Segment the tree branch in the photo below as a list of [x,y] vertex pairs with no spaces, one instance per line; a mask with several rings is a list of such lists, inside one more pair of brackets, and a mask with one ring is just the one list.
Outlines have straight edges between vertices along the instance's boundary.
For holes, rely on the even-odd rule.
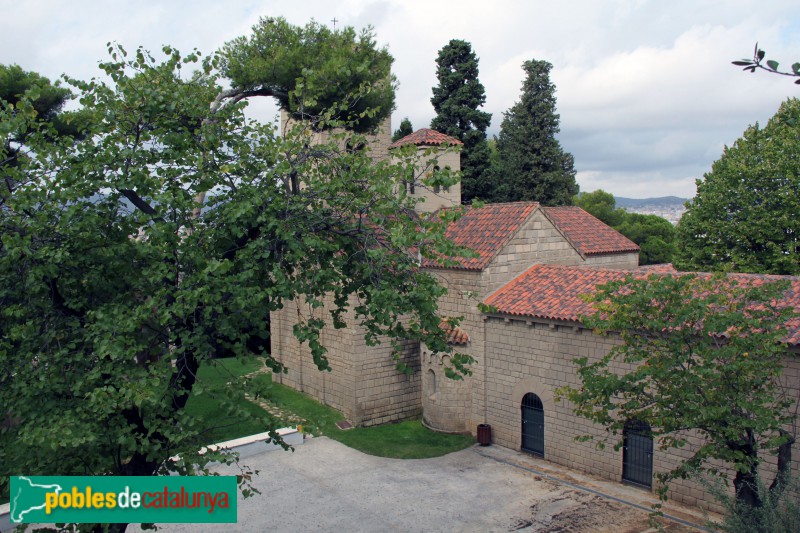
[[164,220],[159,217],[156,217],[157,211],[140,197],[136,192],[130,189],[118,189],[120,193],[124,195],[134,206],[143,212],[151,216],[155,217],[159,220]]
[[260,88],[247,90],[243,89],[230,89],[220,92],[211,104],[211,111],[214,115],[225,107],[232,105],[246,98],[257,96],[289,97],[287,93],[276,88],[260,87]]

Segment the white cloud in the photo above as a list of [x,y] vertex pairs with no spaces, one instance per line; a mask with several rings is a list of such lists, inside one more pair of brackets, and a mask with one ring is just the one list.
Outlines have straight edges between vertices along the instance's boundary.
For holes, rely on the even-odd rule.
[[[480,78],[487,92],[486,110],[494,114],[490,133],[497,133],[504,112],[517,100],[522,81],[522,61],[541,58],[553,63],[552,79],[556,85],[564,148],[574,154],[583,191],[600,187],[620,195],[694,194],[694,179],[710,168],[725,144],[731,144],[753,121],[765,122],[788,95],[800,96],[800,88],[786,79],[762,73],[750,75],[737,70],[729,62],[751,53],[753,43],[758,40],[770,56],[788,65],[800,58],[800,7],[795,0],[754,1],[675,0],[669,3],[644,0],[588,0],[568,2],[463,0],[457,4],[440,0],[306,0],[278,4],[247,0],[176,2],[117,0],[73,3],[55,0],[22,1],[0,0],[0,11],[6,15],[0,21],[0,63],[15,63],[53,78],[64,72],[84,79],[98,74],[97,63],[105,58],[105,42],[118,41],[131,50],[140,44],[157,51],[167,42],[185,51],[197,47],[207,54],[235,36],[246,34],[260,16],[285,16],[291,23],[304,24],[313,17],[321,23],[358,26],[375,25],[378,43],[387,45],[396,59],[394,72],[401,82],[394,127],[407,115],[416,128],[428,126],[433,114],[430,89],[436,84],[434,62],[439,49],[454,37],[470,41],[480,60]],[[274,115],[274,105],[258,102],[250,114],[267,119]]]

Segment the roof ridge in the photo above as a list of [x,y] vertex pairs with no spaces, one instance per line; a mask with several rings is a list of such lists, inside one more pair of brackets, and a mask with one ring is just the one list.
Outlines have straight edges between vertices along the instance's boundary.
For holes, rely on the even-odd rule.
[[390,144],[389,148],[396,148],[404,145],[411,144],[419,146],[439,146],[444,144],[449,145],[463,145],[463,142],[456,138],[439,131],[429,128],[421,128],[413,132]]
[[461,217],[449,225],[446,235],[460,246],[464,246],[478,252],[479,257],[457,260],[458,265],[446,267],[441,265],[428,263],[427,267],[451,270],[475,270],[482,271],[499,255],[502,250],[530,219],[538,208],[539,204],[535,202],[512,202],[503,204],[488,204],[480,208],[468,206]]

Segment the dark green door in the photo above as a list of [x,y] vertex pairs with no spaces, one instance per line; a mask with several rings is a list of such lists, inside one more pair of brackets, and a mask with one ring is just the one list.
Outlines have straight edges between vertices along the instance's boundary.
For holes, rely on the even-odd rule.
[[536,394],[528,393],[524,396],[521,407],[522,417],[522,443],[521,448],[526,451],[542,456],[544,456],[544,415],[542,402]]
[[652,488],[653,466],[653,442],[649,425],[636,421],[629,421],[624,430],[623,443],[623,481],[632,484],[648,488]]

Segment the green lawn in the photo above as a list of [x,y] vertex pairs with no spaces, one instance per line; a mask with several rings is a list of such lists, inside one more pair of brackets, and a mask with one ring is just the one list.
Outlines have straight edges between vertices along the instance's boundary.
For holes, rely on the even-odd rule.
[[203,393],[191,395],[186,407],[187,412],[202,419],[202,426],[208,428],[199,437],[198,443],[200,446],[229,440],[266,431],[265,423],[259,420],[266,416],[265,410],[246,399],[242,393],[238,394],[224,386],[232,380],[259,370],[262,364],[254,359],[242,362],[236,359],[217,359],[208,361],[198,370],[198,383],[203,383]]
[[[340,412],[321,404],[307,395],[273,382],[269,373],[263,373],[249,380],[248,389],[251,394],[269,402],[283,413],[286,426],[299,417],[304,425],[304,431],[326,436],[370,455],[403,459],[436,457],[466,448],[476,442],[472,436],[441,434],[425,428],[418,419],[366,428],[339,430],[335,423],[345,418]],[[199,383],[203,383],[203,393],[192,395],[187,404],[187,411],[201,418],[203,427],[209,428],[198,437],[199,446],[264,432],[267,411],[224,385],[232,380],[260,370],[262,364],[255,359],[243,362],[235,359],[221,359],[207,362],[199,371]],[[0,493],[0,503],[8,503],[8,493]]]
[[[438,433],[425,428],[418,419],[366,428],[339,429],[335,423],[344,419],[342,413],[319,402],[307,395],[280,384],[273,383],[271,374],[263,373],[252,377],[247,388],[252,398],[256,397],[274,406],[273,413],[281,417],[281,425],[303,424],[305,431],[317,435],[324,435],[370,455],[395,458],[424,458],[435,457],[466,448],[476,442],[471,435],[454,435]],[[203,425],[213,428],[201,435],[204,444],[228,440],[264,431],[264,424],[257,420],[265,415],[265,411],[242,395],[234,396],[219,392],[194,395],[187,404],[187,411],[203,419]],[[225,389],[224,385],[233,379],[255,372],[261,368],[261,364],[255,359],[243,362],[235,359],[212,360],[200,369],[199,377],[207,389],[218,388]],[[240,409],[240,416],[231,417],[230,411]]]
[[409,459],[435,457],[463,449],[475,443],[474,437],[467,435],[454,435],[438,433],[425,428],[419,420],[413,420],[365,428],[355,428],[348,430],[341,430],[334,424],[344,418],[341,413],[329,407],[322,405],[307,395],[279,384],[273,383],[269,374],[261,374],[255,380],[266,399],[283,411],[292,413],[307,422],[307,430],[317,435],[321,434],[368,454],[384,457]]

